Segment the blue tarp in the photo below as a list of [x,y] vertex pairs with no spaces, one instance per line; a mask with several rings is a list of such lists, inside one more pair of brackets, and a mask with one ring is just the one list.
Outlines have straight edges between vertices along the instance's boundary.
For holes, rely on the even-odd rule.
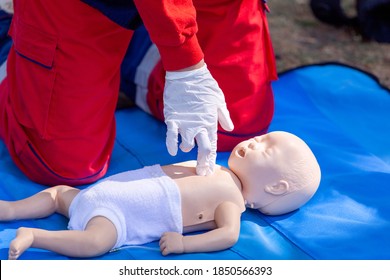
[[[263,215],[256,211],[248,210],[243,214],[241,233],[238,243],[230,249],[218,252],[178,255],[164,257],[160,254],[157,242],[125,248],[102,256],[96,259],[306,259],[390,259],[390,169],[390,91],[379,84],[374,77],[359,70],[338,64],[326,64],[301,67],[280,75],[280,79],[274,83],[275,101],[275,116],[270,130],[281,130],[295,133],[307,142],[317,157],[322,170],[322,181],[318,191],[310,202],[298,210],[286,215],[272,217]],[[117,136],[111,165],[107,175],[156,163],[165,164],[196,158],[195,152],[181,153],[175,157],[168,156],[165,146],[165,125],[136,108],[117,111]],[[0,141],[0,200],[18,200],[40,191],[43,187],[28,180],[13,164],[4,145]],[[21,226],[36,227],[47,229],[66,229],[67,219],[56,214],[47,218],[28,221],[0,222],[0,259],[6,259],[10,240],[15,236],[16,229]],[[45,250],[28,249],[20,259],[64,259],[68,258]],[[228,153],[218,153],[217,163],[227,166]]]

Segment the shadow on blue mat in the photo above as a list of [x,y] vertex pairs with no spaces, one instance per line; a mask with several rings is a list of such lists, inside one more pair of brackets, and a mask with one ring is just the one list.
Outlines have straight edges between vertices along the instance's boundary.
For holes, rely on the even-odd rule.
[[[274,85],[275,99],[275,116],[270,130],[282,130],[294,133],[306,141],[316,154],[322,170],[322,181],[318,191],[311,201],[299,210],[289,214],[275,217],[265,216],[256,211],[247,210],[242,217],[241,232],[238,243],[230,249],[219,252],[179,255],[164,257],[160,254],[157,241],[143,246],[130,246],[104,255],[96,259],[254,259],[390,259],[390,205],[387,200],[390,195],[390,91],[379,84],[374,77],[357,69],[338,64],[331,64],[305,66],[283,73]],[[181,153],[176,157],[169,157],[165,147],[165,125],[134,107],[116,112],[118,132],[111,166],[107,175],[158,163],[162,165],[195,158],[195,151],[187,154]],[[21,199],[42,190],[42,186],[30,182],[13,164],[4,146],[0,142],[0,199],[7,200]],[[18,227],[25,226],[49,229],[66,229],[67,220],[58,214],[44,219],[0,223],[0,259],[6,259],[9,245]],[[44,250],[30,249],[22,255],[22,259],[65,259],[69,258]],[[228,153],[219,153],[217,160],[219,164],[227,166]],[[138,119],[130,124],[128,119]]]

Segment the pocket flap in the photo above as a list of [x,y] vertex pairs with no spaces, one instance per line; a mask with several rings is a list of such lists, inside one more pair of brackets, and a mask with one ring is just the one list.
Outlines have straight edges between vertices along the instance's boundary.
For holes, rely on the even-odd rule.
[[54,36],[43,32],[34,27],[24,23],[20,21],[15,22],[10,31],[10,34],[13,40],[15,50],[18,54],[31,61],[39,64],[47,68],[51,68],[53,65],[54,58],[57,45],[57,38]]

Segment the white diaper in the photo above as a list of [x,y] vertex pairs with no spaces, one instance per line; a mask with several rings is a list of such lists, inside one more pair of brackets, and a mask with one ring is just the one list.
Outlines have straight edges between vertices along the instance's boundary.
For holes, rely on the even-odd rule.
[[183,227],[182,223],[181,202],[180,192],[175,182],[165,174],[159,165],[154,165],[137,170],[120,173],[104,179],[86,189],[81,191],[71,203],[69,211],[70,219],[68,228],[72,230],[84,230],[90,219],[97,216],[103,216],[110,220],[116,227],[118,236],[117,242],[113,248],[117,248],[124,245],[138,245],[143,244],[160,239],[161,235],[165,232],[169,231],[181,233]]

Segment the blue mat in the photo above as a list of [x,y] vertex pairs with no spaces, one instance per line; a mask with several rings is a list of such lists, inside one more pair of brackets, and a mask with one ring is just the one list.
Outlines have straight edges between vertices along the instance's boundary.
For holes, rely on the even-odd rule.
[[[381,86],[371,75],[344,65],[334,64],[305,66],[285,73],[274,84],[276,110],[271,129],[288,131],[296,134],[305,140],[314,151],[322,168],[322,181],[318,191],[311,201],[299,210],[289,214],[275,217],[265,216],[256,211],[247,210],[242,217],[242,228],[238,243],[230,249],[218,252],[178,255],[162,257],[159,251],[157,241],[141,246],[125,247],[118,251],[106,254],[97,259],[253,259],[390,259],[390,205],[389,201],[390,191],[390,92]],[[195,152],[181,153],[176,157],[169,157],[165,147],[165,125],[137,109],[133,108],[116,112],[118,130],[112,162],[107,175],[156,163],[165,164],[195,158]],[[30,182],[13,164],[4,146],[0,141],[0,199],[7,200],[20,199],[42,190],[42,186]],[[58,214],[44,219],[0,223],[0,259],[6,259],[10,240],[14,237],[16,229],[21,226],[38,227],[48,229],[65,229],[68,221]],[[68,258],[45,250],[29,249],[21,259],[64,259]],[[217,163],[227,166],[228,153],[218,153]]]

